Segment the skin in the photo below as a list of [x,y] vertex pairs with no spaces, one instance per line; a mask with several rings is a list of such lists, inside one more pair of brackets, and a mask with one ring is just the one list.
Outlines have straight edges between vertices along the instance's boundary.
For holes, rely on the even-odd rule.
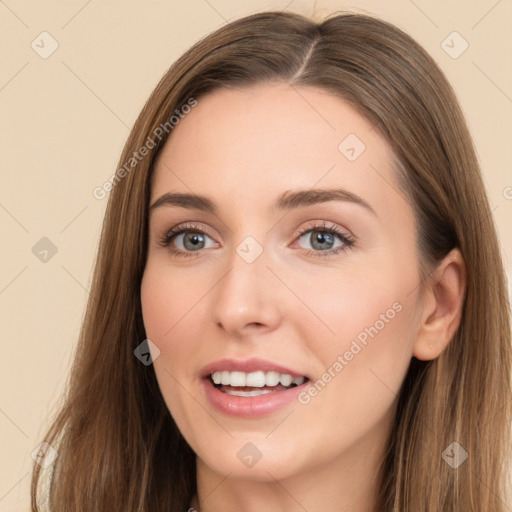
[[[163,397],[178,426],[197,455],[198,496],[192,506],[201,511],[316,511],[331,510],[357,512],[374,510],[378,471],[391,429],[399,389],[413,355],[421,359],[435,359],[445,348],[459,324],[465,281],[464,263],[455,249],[440,264],[428,283],[420,283],[415,221],[411,206],[399,188],[390,148],[379,131],[342,100],[322,90],[308,87],[293,88],[286,84],[267,84],[238,90],[218,90],[200,99],[193,111],[176,126],[158,158],[153,177],[150,205],[167,192],[192,193],[208,197],[216,206],[215,213],[168,205],[150,211],[148,257],[141,287],[143,316],[147,337],[161,350],[153,366]],[[295,401],[269,416],[246,420],[220,413],[207,401],[198,374],[206,364],[222,358],[246,359],[258,357],[291,367],[316,381],[349,349],[353,340],[397,303],[402,307],[306,406]],[[348,201],[330,201],[279,212],[272,205],[284,191],[341,188],[361,197],[374,211]],[[189,221],[207,232],[206,245],[190,257],[178,256],[158,243],[170,228]],[[300,232],[325,223],[352,237],[355,244],[340,253],[325,257]],[[337,147],[350,134],[354,134],[367,146],[357,159],[350,162]],[[235,250],[247,236],[253,237],[264,251],[249,264]],[[249,469],[238,459],[237,452],[249,441],[261,451],[261,459]],[[186,252],[182,236],[176,237],[173,247]]]

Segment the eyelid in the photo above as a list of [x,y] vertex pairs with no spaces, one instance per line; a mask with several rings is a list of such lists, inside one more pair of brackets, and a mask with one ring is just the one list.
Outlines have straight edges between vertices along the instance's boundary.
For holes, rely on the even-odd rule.
[[184,222],[176,225],[166,230],[160,235],[158,235],[161,243],[166,240],[170,240],[182,233],[187,232],[197,232],[202,233],[208,236],[213,239],[216,237],[210,233],[208,229],[194,222]]
[[320,231],[324,229],[327,231],[332,231],[337,234],[349,240],[354,241],[356,238],[351,231],[346,228],[340,226],[333,222],[322,220],[313,220],[307,222],[297,229],[293,236],[293,240],[294,240],[309,231],[316,230]]

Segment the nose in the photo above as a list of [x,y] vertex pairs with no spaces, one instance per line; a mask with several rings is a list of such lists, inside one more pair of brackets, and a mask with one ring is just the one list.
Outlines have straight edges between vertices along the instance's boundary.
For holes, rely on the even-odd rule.
[[248,263],[234,251],[229,263],[229,270],[215,288],[216,292],[212,297],[213,309],[213,320],[217,327],[233,337],[238,338],[257,333],[269,332],[277,328],[281,320],[281,310],[279,296],[279,282],[267,267],[268,261],[264,251],[255,261]]

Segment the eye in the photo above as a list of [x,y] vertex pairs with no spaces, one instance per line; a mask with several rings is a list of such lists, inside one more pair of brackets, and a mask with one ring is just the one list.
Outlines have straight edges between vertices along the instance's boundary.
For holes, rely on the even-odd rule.
[[173,253],[177,255],[187,256],[191,256],[195,253],[203,249],[208,249],[217,245],[209,235],[201,228],[195,225],[179,225],[166,232],[159,242],[161,246],[171,248]]
[[194,251],[210,247],[213,245],[208,245],[208,240],[211,241],[210,237],[204,233],[200,232],[187,231],[177,235],[174,240],[176,245],[179,250]]
[[[308,227],[299,232],[296,238],[300,248],[304,249],[307,255],[318,256],[332,256],[353,246],[355,241],[352,236],[342,232],[340,228],[335,225],[329,225],[325,222]],[[169,248],[174,255],[187,257],[196,256],[203,250],[219,246],[201,227],[193,224],[179,225],[167,231],[159,241],[159,245]]]
[[354,243],[354,239],[347,234],[342,233],[340,229],[335,225],[328,225],[325,222],[319,225],[314,225],[299,233],[298,242],[300,247],[307,250],[309,255],[320,256],[334,255],[351,247]]

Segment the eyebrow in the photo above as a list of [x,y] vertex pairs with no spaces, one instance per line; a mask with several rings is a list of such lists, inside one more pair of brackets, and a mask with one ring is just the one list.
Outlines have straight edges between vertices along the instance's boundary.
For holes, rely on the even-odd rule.
[[[315,189],[292,191],[286,191],[280,195],[274,205],[274,209],[279,210],[289,210],[323,203],[331,201],[341,201],[356,204],[366,209],[374,215],[378,216],[370,204],[354,193],[338,188],[332,189]],[[211,213],[215,213],[217,209],[213,201],[206,197],[195,194],[169,192],[164,194],[149,207],[150,211],[163,206],[175,206],[190,209],[195,209]]]

